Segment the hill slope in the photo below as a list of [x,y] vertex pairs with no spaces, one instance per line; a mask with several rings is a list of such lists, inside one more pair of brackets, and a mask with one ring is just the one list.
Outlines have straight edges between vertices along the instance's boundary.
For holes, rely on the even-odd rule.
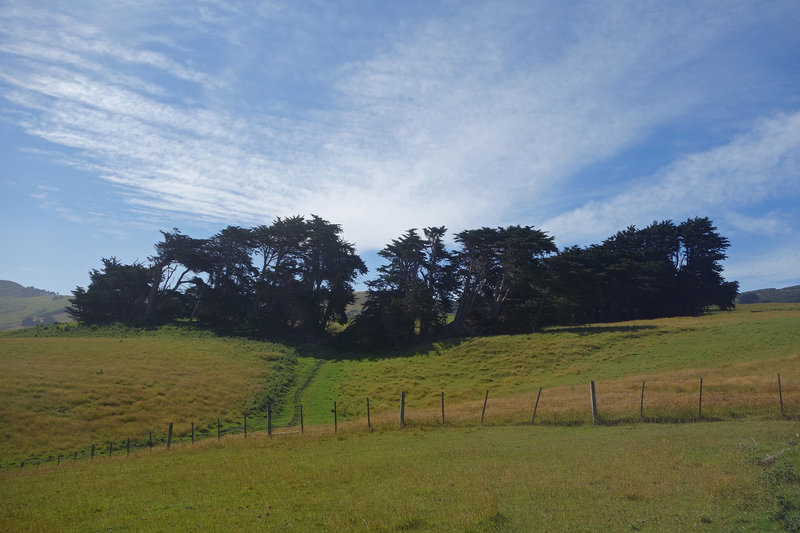
[[25,287],[10,280],[0,280],[0,331],[12,329],[16,329],[57,322],[69,322],[73,319],[66,314],[65,308],[69,303],[68,298],[50,291],[29,287]]
[[800,303],[800,284],[794,286],[786,287],[781,289],[769,288],[746,292],[742,293],[738,296],[737,303],[743,304],[760,303]]

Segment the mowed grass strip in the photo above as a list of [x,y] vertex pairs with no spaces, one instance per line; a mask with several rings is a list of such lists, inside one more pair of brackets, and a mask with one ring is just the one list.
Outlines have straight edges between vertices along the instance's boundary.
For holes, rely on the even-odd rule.
[[[777,406],[777,372],[781,373],[788,391],[800,384],[799,344],[800,304],[741,305],[734,312],[718,312],[699,317],[688,317],[562,328],[526,335],[482,337],[438,343],[419,351],[397,351],[345,354],[334,360],[324,361],[318,372],[317,381],[300,397],[316,422],[329,422],[332,403],[336,399],[340,418],[364,416],[366,396],[370,398],[372,412],[398,411],[401,390],[406,392],[407,409],[435,408],[443,391],[449,404],[481,402],[487,389],[491,398],[525,396],[526,406],[538,389],[577,388],[588,405],[588,382],[606,383],[629,378],[631,412],[638,412],[637,381],[640,393],[641,381],[661,378],[687,382],[660,389],[699,388],[699,377],[705,377],[707,386],[715,386],[709,379],[726,377],[725,389],[734,391],[733,378],[743,375],[759,383],[762,392],[772,394]],[[657,406],[655,382],[646,399],[652,408]]]
[[[226,529],[306,531],[582,531],[605,530],[682,531],[774,530],[774,507],[763,485],[764,468],[755,465],[755,460],[796,444],[797,422],[744,420],[706,424],[549,427],[460,427],[432,430],[412,429],[316,436],[302,435],[234,437],[122,456],[0,474],[0,529],[9,531],[42,530],[219,530]],[[798,463],[796,450],[779,460]]]
[[39,338],[0,337],[0,457],[4,462],[83,449],[93,443],[119,442],[127,438],[144,439],[150,430],[156,435],[165,434],[168,422],[174,422],[176,435],[189,433],[192,421],[199,427],[215,424],[218,416],[224,421],[239,421],[266,379],[270,363],[281,356],[287,348],[280,345],[206,336],[201,338],[157,336],[106,338],[55,337]]

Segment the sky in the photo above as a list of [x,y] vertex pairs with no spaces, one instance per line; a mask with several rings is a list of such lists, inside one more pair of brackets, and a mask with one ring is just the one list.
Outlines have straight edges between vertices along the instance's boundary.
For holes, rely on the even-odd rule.
[[731,242],[723,276],[746,290],[800,284],[800,21],[800,4],[796,0],[746,1],[435,1],[371,2],[279,0],[273,2],[65,1],[0,0],[0,278],[65,294],[89,282],[88,272],[113,255],[123,262],[146,261],[164,231],[176,228],[193,237],[208,237],[229,225],[252,227],[286,216],[315,214],[342,226],[344,239],[354,244],[374,274],[378,250],[408,229],[445,225],[451,233],[487,226],[530,225],[548,232],[560,247],[597,243],[632,224],[641,228],[655,221],[707,216]]

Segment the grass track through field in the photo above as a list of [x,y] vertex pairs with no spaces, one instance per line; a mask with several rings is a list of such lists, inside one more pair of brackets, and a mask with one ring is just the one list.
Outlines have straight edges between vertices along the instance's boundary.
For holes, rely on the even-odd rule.
[[324,364],[324,360],[317,360],[303,383],[297,389],[294,393],[292,405],[293,405],[293,416],[287,425],[293,427],[300,424],[300,408],[302,395],[316,377],[320,367]]

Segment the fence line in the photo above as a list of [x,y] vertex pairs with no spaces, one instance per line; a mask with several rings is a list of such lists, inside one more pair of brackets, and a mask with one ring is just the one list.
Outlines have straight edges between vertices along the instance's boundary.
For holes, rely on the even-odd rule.
[[[625,378],[607,382],[591,381],[585,385],[563,386],[489,400],[489,391],[471,401],[449,402],[445,414],[445,392],[413,399],[405,390],[400,392],[398,400],[400,427],[417,424],[461,425],[490,423],[544,425],[607,424],[638,422],[678,422],[719,420],[757,414],[787,418],[800,417],[800,383],[787,384],[778,373],[777,380],[764,376],[740,376],[729,378],[705,379],[701,377],[643,379]],[[244,413],[241,425],[229,425],[223,428],[220,419],[216,418],[216,438],[240,434],[247,438],[249,416],[251,433],[258,424],[258,416],[265,416],[267,437],[290,433],[338,433],[340,429],[371,429],[376,426],[397,426],[397,412],[390,409],[377,412],[370,405],[370,398],[366,398],[366,411],[357,418],[339,422],[336,400],[331,410],[332,418],[329,424],[303,425],[303,405],[299,404],[299,426],[290,424],[280,428],[273,425],[271,404],[267,406],[266,413]],[[194,443],[197,438],[212,438],[213,425],[195,431],[195,421],[185,423],[191,429],[183,434],[173,433],[174,424],[170,421],[165,435],[155,435],[149,430],[146,438],[102,442],[100,449],[106,448],[108,457],[124,449],[126,455],[134,451],[164,446],[169,450],[174,442]],[[0,471],[52,463],[60,465],[86,458],[93,460],[102,454],[94,443],[71,454],[52,455],[42,459],[29,458],[18,463],[0,465]],[[799,412],[787,415],[787,408],[793,405]]]

